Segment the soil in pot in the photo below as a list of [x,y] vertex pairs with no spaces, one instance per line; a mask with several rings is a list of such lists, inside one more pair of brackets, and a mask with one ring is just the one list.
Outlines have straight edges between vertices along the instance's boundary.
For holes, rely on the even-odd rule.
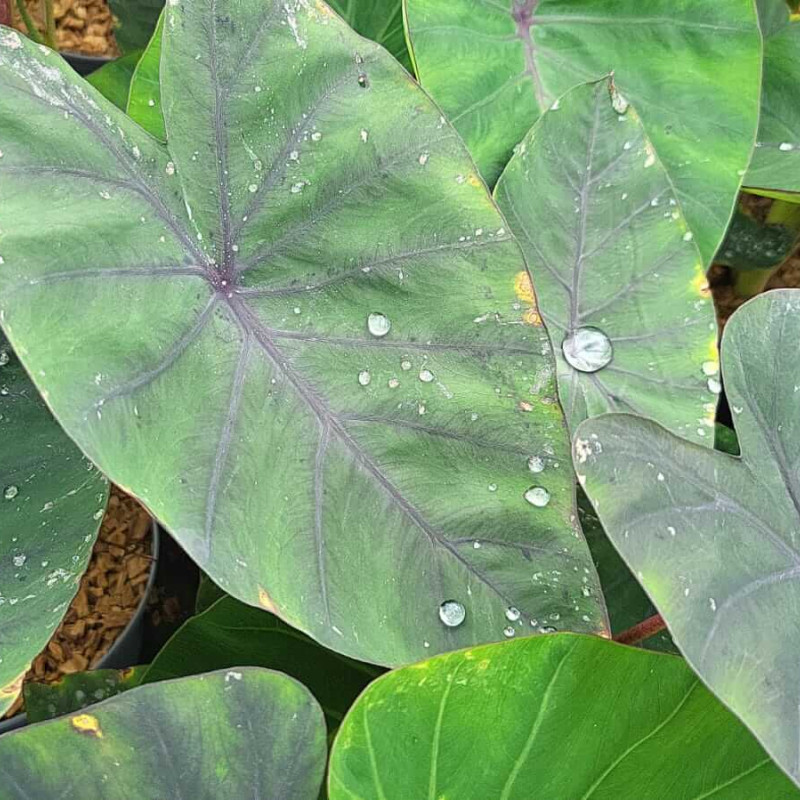
[[[56,28],[56,43],[59,50],[96,56],[117,57],[119,53],[113,31],[114,19],[106,0],[54,0],[54,13]],[[44,30],[43,15],[43,4],[38,0],[24,0],[29,13],[40,33]],[[12,12],[12,23],[19,31],[26,32],[26,28],[22,20],[15,2],[11,2]]]
[[[95,667],[112,646],[135,614],[145,592],[152,564],[152,519],[140,504],[117,488],[112,487],[108,505],[88,567],[67,613],[44,650],[34,660],[24,682],[55,683],[65,675]],[[10,717],[22,710],[22,694],[5,716]]]

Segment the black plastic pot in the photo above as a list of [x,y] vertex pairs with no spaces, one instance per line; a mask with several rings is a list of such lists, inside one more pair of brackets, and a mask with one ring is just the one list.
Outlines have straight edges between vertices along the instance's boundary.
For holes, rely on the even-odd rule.
[[78,74],[85,77],[89,75],[114,59],[104,56],[93,56],[76,53],[60,52],[63,57]]
[[[106,654],[98,662],[93,669],[121,669],[138,665],[142,649],[144,628],[144,616],[148,600],[155,582],[160,546],[160,531],[157,523],[153,521],[152,528],[151,551],[152,562],[144,593],[133,616]],[[26,714],[21,713],[7,719],[0,720],[0,735],[28,724]]]

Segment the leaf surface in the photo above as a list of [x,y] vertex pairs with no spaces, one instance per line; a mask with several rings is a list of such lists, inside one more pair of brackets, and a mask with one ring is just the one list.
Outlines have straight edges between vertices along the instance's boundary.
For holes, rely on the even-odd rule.
[[634,107],[626,102],[608,80],[573,88],[533,125],[495,187],[496,198],[525,253],[539,302],[539,311],[553,339],[558,369],[559,396],[572,431],[585,418],[616,409],[652,418],[688,438],[711,442],[719,381],[715,316],[700,254],[684,217],[680,200]]
[[628,648],[594,637],[559,634],[447,654],[391,673],[373,683],[350,711],[332,748],[329,781],[330,800],[407,800],[411,798],[452,798],[460,800],[646,800],[752,800],[757,797],[784,800],[800,796],[789,780],[771,763],[750,733],[707,691],[680,658]]
[[[1,244],[0,299],[4,326],[68,432],[105,473],[138,496],[221,588],[244,602],[268,609],[329,647],[362,660],[388,664],[410,662],[437,651],[503,638],[508,606],[520,609],[519,632],[536,633],[530,621],[559,613],[564,628],[603,632],[606,619],[588,549],[576,529],[568,438],[555,395],[552,352],[543,329],[524,324],[514,287],[525,261],[455,132],[395,60],[345,26],[326,6],[278,2],[225,6],[208,0],[166,7],[160,93],[169,144],[160,144],[49,57],[10,31],[1,36],[0,185],[11,211]],[[455,628],[442,624],[439,606],[450,599],[464,605],[465,621]],[[527,468],[534,454],[547,465],[539,476]]]
[[678,647],[705,683],[749,726],[777,762],[796,782],[800,777],[800,723],[796,712],[800,704],[800,670],[796,656],[800,643],[797,620],[800,609],[800,545],[800,467],[797,444],[800,439],[800,415],[796,414],[800,381],[800,290],[775,290],[752,299],[732,316],[723,335],[722,355],[723,375],[741,449],[741,458],[701,448],[672,435],[653,422],[626,415],[607,415],[582,423],[576,435],[574,465],[609,537],[649,594],[667,624]]
[[422,85],[429,90],[464,137],[484,176],[493,184],[513,150],[539,115],[570,87],[613,73],[620,92],[639,110],[648,137],[652,141],[673,184],[706,263],[710,261],[724,233],[751,151],[758,122],[761,41],[752,2],[720,3],[716,0],[648,0],[445,0],[406,0],[408,28],[416,68]]
[[146,686],[142,686],[85,709],[81,713],[24,728],[0,737],[0,796],[5,800],[66,797],[112,800],[218,800],[222,798],[261,798],[265,800],[315,800],[324,773],[326,753],[325,728],[322,712],[304,686],[280,673],[246,667]]
[[43,649],[66,612],[86,568],[107,499],[107,484],[101,475],[88,463],[55,421],[4,336],[0,332],[0,717],[20,693],[22,679],[36,655]]

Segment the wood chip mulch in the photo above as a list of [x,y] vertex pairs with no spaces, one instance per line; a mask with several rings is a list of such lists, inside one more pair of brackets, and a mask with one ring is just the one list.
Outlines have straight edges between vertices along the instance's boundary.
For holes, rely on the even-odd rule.
[[[82,578],[79,589],[65,617],[44,650],[37,656],[25,678],[25,682],[55,683],[64,675],[93,668],[110,648],[133,616],[144,594],[151,567],[151,517],[140,504],[117,488],[113,486],[108,505],[87,571]],[[21,709],[22,695],[7,713],[10,717]]]

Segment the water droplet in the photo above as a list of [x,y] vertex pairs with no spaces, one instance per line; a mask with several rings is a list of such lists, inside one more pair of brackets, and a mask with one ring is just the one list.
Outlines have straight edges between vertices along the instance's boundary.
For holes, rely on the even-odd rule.
[[521,613],[518,608],[511,606],[513,607],[508,607],[505,611],[505,615],[508,620],[512,622],[518,621],[520,619]]
[[584,597],[588,597],[591,596],[591,589],[587,586],[583,586],[581,590],[582,593]]
[[358,381],[361,386],[366,386],[370,384],[371,378],[370,372],[367,370],[362,370],[358,375]]
[[438,611],[441,621],[448,627],[458,627],[465,621],[466,615],[465,607],[460,602],[451,599],[443,602],[439,607]]
[[707,381],[707,385],[708,391],[712,393],[717,395],[721,393],[722,389],[722,385],[718,379],[713,377],[709,377]]
[[369,83],[366,74],[361,73],[358,77],[358,85],[362,88],[368,88]]
[[533,506],[541,508],[547,506],[550,500],[550,494],[544,487],[534,486],[524,492],[524,499]]
[[527,465],[530,472],[534,473],[538,473],[542,472],[545,468],[545,464],[543,459],[539,456],[530,456],[527,461]]
[[704,375],[709,376],[713,376],[717,374],[719,369],[719,364],[715,361],[706,361],[702,363],[701,368]]
[[8,364],[10,360],[10,356],[7,350],[0,350],[0,366],[4,366]]
[[376,312],[369,314],[367,321],[368,332],[373,336],[380,338],[386,336],[389,332],[391,328],[391,322],[384,314]]
[[171,176],[175,174],[175,167],[174,162],[170,161],[166,163],[165,171],[168,176]]
[[251,193],[255,193],[258,189],[258,188],[257,184],[250,184],[248,187],[248,191]]
[[425,152],[421,154],[420,155],[418,159],[420,165],[424,166],[427,162],[429,158],[429,153]]
[[544,626],[540,627],[539,631],[544,634],[557,632],[557,629],[553,626],[551,626],[547,625],[549,626]]
[[297,194],[303,191],[308,182],[304,181],[298,181],[291,186],[290,192],[293,194]]
[[15,498],[18,494],[18,487],[14,485],[10,485],[5,488],[3,495],[6,500],[11,500]]
[[687,231],[682,237],[684,241],[688,242],[692,240],[693,238],[693,234],[691,231]]
[[361,129],[360,134],[361,141],[365,143],[368,141],[369,133],[366,129]]
[[22,567],[26,560],[26,555],[18,555],[13,557],[13,563],[15,567]]
[[506,638],[513,638],[516,632],[513,626],[509,625],[503,629],[503,633]]
[[430,370],[426,369],[421,369],[419,373],[419,380],[425,383],[431,383],[434,379],[434,375]]
[[498,487],[496,483],[492,483],[488,485],[488,490],[491,492],[496,492]]
[[790,151],[794,149],[794,144],[787,142],[782,142],[779,146],[779,150],[784,151]]
[[320,131],[316,131],[311,134],[311,137],[312,141],[316,142],[320,141],[322,137],[322,133]]
[[151,98],[151,99],[148,100],[148,106],[150,107],[154,107],[155,105],[155,100]]
[[397,388],[400,384],[399,380],[396,378],[393,378],[389,379],[388,384],[387,384],[389,388],[393,389]]
[[596,328],[587,326],[578,328],[565,338],[562,343],[562,352],[568,364],[578,371],[590,373],[598,371],[608,365],[613,357],[613,348],[611,342],[604,332]]
[[401,370],[406,371],[410,370],[412,366],[411,362],[407,360],[403,360],[402,362],[401,360]]

